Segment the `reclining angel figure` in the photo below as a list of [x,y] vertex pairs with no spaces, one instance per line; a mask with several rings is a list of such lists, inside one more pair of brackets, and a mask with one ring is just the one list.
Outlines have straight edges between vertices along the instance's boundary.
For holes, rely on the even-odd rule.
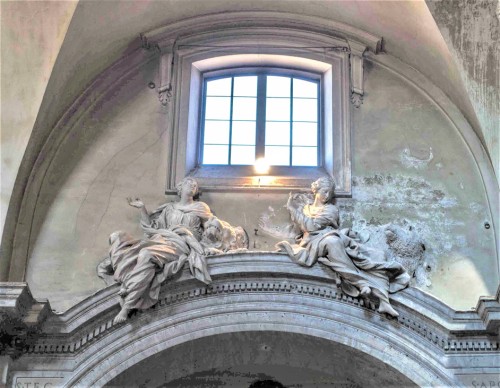
[[[114,320],[115,324],[124,322],[128,317],[131,310],[136,309],[144,310],[153,306],[158,300],[161,284],[183,269],[185,263],[188,262],[191,273],[195,278],[207,284],[211,282],[206,262],[206,256],[225,252],[231,249],[247,248],[249,242],[241,227],[233,228],[226,222],[216,218],[205,203],[193,200],[198,193],[198,184],[193,178],[186,178],[177,185],[180,198],[179,202],[171,202],[161,206],[150,214],[142,201],[129,199],[129,204],[141,210],[141,225],[145,234],[144,239],[135,239],[127,233],[119,231],[111,234],[109,256],[98,267],[98,276],[112,275],[115,281],[120,283],[121,310]],[[238,232],[214,235],[212,229],[205,231],[204,225],[223,225],[228,229]],[[231,241],[226,239],[239,236],[241,238]],[[200,242],[202,238],[211,244]]]
[[373,295],[379,302],[378,311],[395,317],[399,315],[390,304],[389,294],[405,288],[409,283],[410,277],[403,267],[398,262],[386,262],[384,252],[364,246],[359,240],[358,235],[348,229],[339,230],[339,209],[330,202],[334,195],[335,185],[334,181],[328,177],[323,177],[312,183],[313,200],[302,194],[290,194],[286,207],[290,213],[291,219],[300,232],[296,239],[299,244],[291,244],[285,240],[277,244],[278,249],[287,253],[292,260],[301,265],[309,267],[319,262],[333,270],[339,277],[342,290],[348,295],[355,297],[362,295]]

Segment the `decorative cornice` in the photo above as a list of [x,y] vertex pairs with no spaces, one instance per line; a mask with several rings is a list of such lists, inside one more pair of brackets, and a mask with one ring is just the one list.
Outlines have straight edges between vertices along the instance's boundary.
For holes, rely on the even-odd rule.
[[[343,293],[337,286],[331,285],[324,286],[301,282],[297,280],[287,281],[269,279],[265,281],[254,280],[250,281],[222,281],[209,286],[195,287],[176,292],[170,286],[168,291],[162,293],[162,296],[153,311],[157,314],[169,306],[195,299],[227,294],[264,293],[285,293],[312,296],[331,300],[340,303],[356,306],[377,313],[373,302],[351,297]],[[435,346],[446,353],[450,352],[477,351],[498,352],[500,349],[498,340],[492,339],[487,330],[473,334],[467,329],[452,335],[441,328],[411,313],[404,311],[396,321],[417,334],[431,345]],[[108,314],[104,320],[100,319],[93,323],[87,323],[88,328],[81,331],[75,338],[71,334],[65,341],[59,336],[52,339],[49,335],[40,336],[40,340],[30,345],[25,347],[25,353],[52,354],[77,353],[113,329],[113,317]],[[149,314],[147,311],[137,313],[140,315]],[[111,286],[116,291],[117,287]]]
[[499,286],[495,297],[481,297],[476,307],[477,312],[486,326],[486,330],[491,333],[495,333],[500,335],[500,286]]
[[[391,365],[396,368],[401,357],[413,365],[411,372],[423,386],[435,379],[445,385],[456,385],[453,366],[464,362],[464,357],[474,359],[473,373],[480,373],[481,368],[495,368],[494,360],[500,353],[498,334],[498,319],[494,316],[500,309],[498,298],[481,298],[477,311],[455,311],[430,295],[414,288],[404,290],[391,297],[393,306],[400,314],[399,319],[390,319],[376,311],[374,303],[368,299],[353,298],[344,294],[334,283],[331,271],[321,265],[305,268],[292,263],[287,255],[271,252],[246,252],[209,257],[208,263],[213,284],[206,286],[195,280],[186,269],[174,279],[164,284],[157,305],[151,309],[136,313],[123,325],[113,325],[113,319],[119,309],[118,285],[112,285],[98,292],[62,314],[51,313],[48,302],[35,302],[30,294],[26,284],[3,284],[0,288],[0,313],[13,315],[22,319],[29,316],[34,306],[44,305],[46,313],[35,320],[37,329],[16,348],[18,358],[12,363],[13,377],[40,376],[40,370],[60,370],[56,375],[64,379],[64,384],[101,385],[123,370],[146,357],[190,338],[225,333],[234,330],[273,330],[306,333],[349,345],[387,361],[387,349],[391,349]],[[386,349],[379,354],[377,349]]]
[[52,312],[48,301],[36,301],[32,296],[26,283],[0,283],[0,354],[5,354],[15,358],[23,354],[29,344],[34,342],[41,333],[41,326],[45,320],[49,317]]
[[382,50],[382,38],[371,34],[346,24],[323,18],[284,12],[252,11],[240,11],[238,12],[227,12],[207,15],[187,19],[141,34],[142,41],[149,45],[156,44],[161,48],[169,46],[174,39],[215,30],[229,30],[233,28],[256,27],[267,27],[300,30],[305,30],[323,35],[328,35],[346,41],[353,50],[361,50],[361,54],[367,48],[376,54]]
[[[353,298],[344,294],[332,281],[330,274],[322,268],[303,269],[290,262],[284,254],[265,252],[250,252],[211,257],[209,263],[214,284],[202,287],[189,276],[185,270],[175,282],[165,285],[156,309],[142,312],[138,315],[149,314],[181,301],[227,294],[269,293],[313,296],[375,312],[375,305],[368,300]],[[26,353],[60,354],[77,352],[114,328],[111,320],[118,307],[117,285],[110,286],[88,298],[63,314],[51,313],[49,303],[34,301],[26,283],[0,283],[0,313],[5,321],[6,317],[11,317],[11,321],[21,325],[11,329],[12,333],[36,326],[36,335],[39,339],[28,344],[22,341]],[[464,351],[499,351],[499,342],[491,337],[498,334],[500,307],[498,295],[494,298],[481,298],[475,312],[456,312],[431,296],[413,288],[404,291],[393,297],[396,308],[401,312],[398,322],[445,352]],[[34,339],[35,334],[32,330],[30,334]],[[269,279],[270,273],[276,278]]]

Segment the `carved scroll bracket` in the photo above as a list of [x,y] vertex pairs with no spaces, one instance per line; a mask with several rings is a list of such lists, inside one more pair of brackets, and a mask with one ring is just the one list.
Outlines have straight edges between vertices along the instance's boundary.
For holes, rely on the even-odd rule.
[[169,52],[161,53],[160,60],[159,72],[159,76],[160,84],[158,88],[159,98],[160,102],[165,106],[170,102],[172,96],[172,92],[173,88],[172,85],[173,63],[173,52]]
[[364,90],[363,80],[364,76],[364,62],[363,53],[358,52],[353,50],[350,55],[350,67],[351,89],[351,101],[356,108],[359,108],[363,102]]
[[145,35],[141,35],[144,49],[149,50],[155,48],[159,53],[159,62],[158,75],[159,85],[157,89],[159,99],[162,105],[166,106],[171,100],[173,88],[172,82],[174,71],[174,54],[176,47],[176,39],[171,39],[167,42],[162,42],[161,46],[156,42],[153,46]]

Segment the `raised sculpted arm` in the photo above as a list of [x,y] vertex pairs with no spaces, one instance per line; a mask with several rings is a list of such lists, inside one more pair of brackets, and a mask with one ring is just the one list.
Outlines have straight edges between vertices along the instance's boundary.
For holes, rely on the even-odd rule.
[[151,220],[148,212],[143,202],[138,198],[133,199],[129,197],[127,199],[128,204],[133,207],[140,209],[141,217],[141,223],[143,223],[147,225],[151,225]]
[[317,230],[318,229],[315,225],[315,221],[314,218],[304,212],[304,207],[309,201],[307,196],[303,194],[294,194],[290,193],[286,206],[290,213],[291,218],[292,222],[302,230],[305,231]]

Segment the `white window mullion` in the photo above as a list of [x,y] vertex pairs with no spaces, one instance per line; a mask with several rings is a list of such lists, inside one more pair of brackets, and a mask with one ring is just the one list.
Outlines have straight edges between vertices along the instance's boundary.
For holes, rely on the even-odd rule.
[[265,153],[265,143],[266,101],[266,90],[267,76],[261,73],[258,77],[257,97],[256,132],[256,159],[264,157]]

